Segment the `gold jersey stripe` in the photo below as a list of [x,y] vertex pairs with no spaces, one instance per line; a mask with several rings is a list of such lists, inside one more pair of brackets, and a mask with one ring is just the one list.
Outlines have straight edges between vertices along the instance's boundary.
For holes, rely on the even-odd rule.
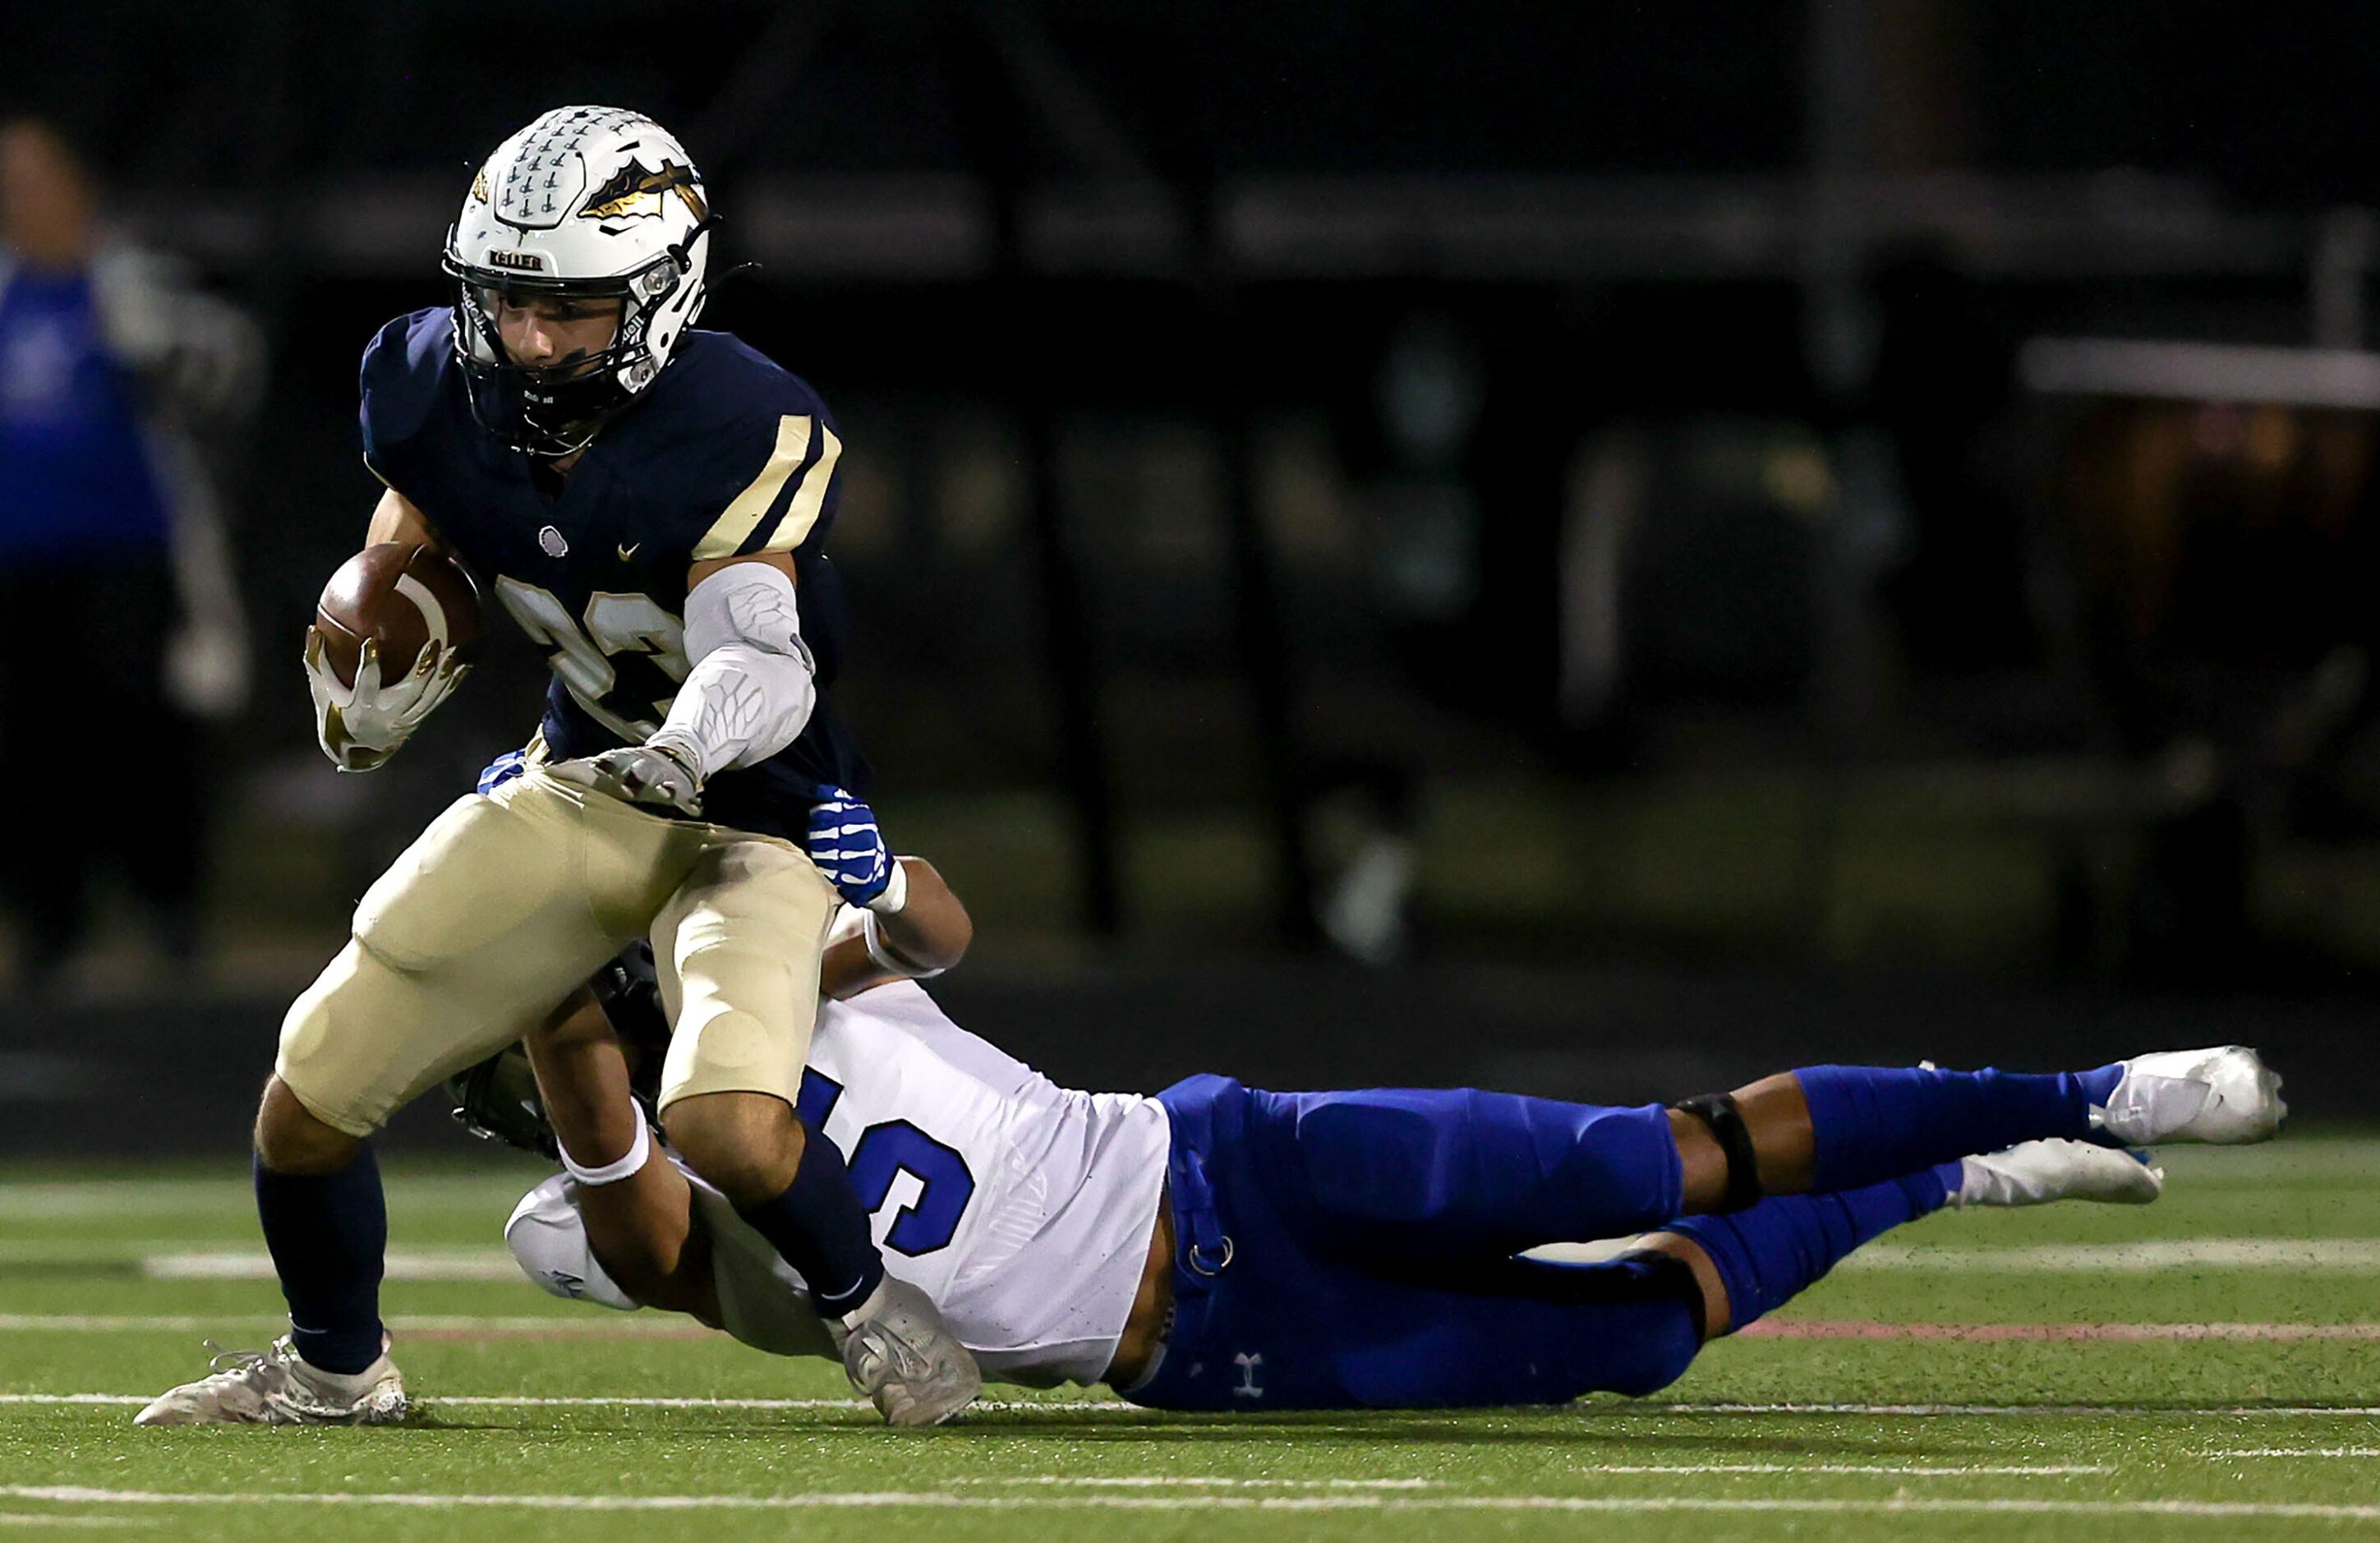
[[693,550],[693,559],[697,562],[733,556],[751,536],[808,452],[813,421],[808,416],[785,416],[781,419],[772,455],[756,478],[730,504]]
[[821,444],[816,460],[804,471],[801,480],[780,522],[756,552],[791,553],[800,546],[819,519],[839,457],[841,443],[833,430],[820,424]]

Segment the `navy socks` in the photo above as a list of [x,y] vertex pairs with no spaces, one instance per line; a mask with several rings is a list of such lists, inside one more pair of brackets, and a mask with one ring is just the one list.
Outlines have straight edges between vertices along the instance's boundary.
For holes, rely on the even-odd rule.
[[1771,1311],[1815,1282],[1846,1255],[1891,1228],[1939,1209],[1961,1181],[1961,1166],[1954,1160],[1871,1186],[1831,1193],[1772,1197],[1739,1212],[1688,1217],[1670,1223],[1663,1230],[1686,1235],[1701,1245],[1717,1268],[1728,1294],[1731,1332]]
[[350,1375],[365,1370],[382,1354],[382,1332],[378,1299],[387,1235],[385,1202],[372,1148],[367,1143],[346,1167],[326,1175],[298,1175],[272,1172],[256,1159],[253,1172],[259,1218],[288,1305],[296,1350],[308,1364],[325,1371]]
[[2105,1102],[2120,1075],[2119,1063],[2087,1072],[2042,1075],[1824,1065],[1797,1070],[1816,1137],[1812,1191],[1838,1191],[1876,1185],[1931,1165],[2045,1137],[2090,1138],[2090,1105]]
[[883,1279],[883,1264],[870,1235],[868,1218],[850,1180],[842,1153],[815,1129],[808,1130],[793,1184],[774,1199],[748,1209],[737,1207],[738,1214],[765,1237],[810,1288],[815,1307],[822,1317],[838,1317],[861,1305]]

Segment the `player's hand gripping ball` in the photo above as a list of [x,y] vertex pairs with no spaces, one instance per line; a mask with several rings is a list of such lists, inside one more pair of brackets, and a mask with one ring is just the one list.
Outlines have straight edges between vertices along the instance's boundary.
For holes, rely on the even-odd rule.
[[322,748],[341,772],[366,771],[382,763],[462,681],[482,628],[477,591],[464,569],[432,547],[386,541],[367,548],[336,571],[323,590],[306,642],[305,659]]

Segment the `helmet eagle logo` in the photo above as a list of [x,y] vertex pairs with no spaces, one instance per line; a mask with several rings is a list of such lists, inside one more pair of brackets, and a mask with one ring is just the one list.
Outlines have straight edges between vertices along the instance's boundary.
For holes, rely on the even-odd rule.
[[674,190],[698,223],[708,217],[693,168],[666,162],[659,171],[649,171],[632,163],[593,191],[578,217],[589,219],[614,219],[660,216],[664,195]]

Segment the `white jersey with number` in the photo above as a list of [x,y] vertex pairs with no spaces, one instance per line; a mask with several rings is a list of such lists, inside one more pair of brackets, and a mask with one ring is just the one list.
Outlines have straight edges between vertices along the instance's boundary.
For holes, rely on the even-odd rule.
[[[1162,1191],[1171,1133],[1163,1107],[1148,1097],[1067,1090],[953,1023],[921,988],[905,982],[873,989],[848,1002],[821,1003],[801,1099],[803,1119],[842,1150],[890,1273],[925,1291],[990,1378],[1034,1385],[1098,1381],[1111,1359],[1136,1293]],[[795,1274],[714,1190],[688,1174],[711,1240],[723,1326],[744,1343],[779,1354],[833,1354]],[[592,1258],[571,1198],[576,1187],[559,1174],[524,1198],[507,1227],[507,1239],[529,1277],[553,1294],[632,1306]]]

